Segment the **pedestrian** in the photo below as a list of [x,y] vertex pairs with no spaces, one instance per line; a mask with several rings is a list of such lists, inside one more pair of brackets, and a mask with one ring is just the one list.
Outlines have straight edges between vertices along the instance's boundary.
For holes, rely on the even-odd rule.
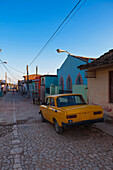
[[14,89],[13,87],[12,94],[13,96],[14,94]]

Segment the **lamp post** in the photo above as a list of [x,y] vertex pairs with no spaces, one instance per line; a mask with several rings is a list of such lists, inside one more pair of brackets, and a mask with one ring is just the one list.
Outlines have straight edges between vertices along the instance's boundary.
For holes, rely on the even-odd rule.
[[0,64],[7,64],[7,61],[3,62],[0,60],[2,62]]
[[56,50],[58,53],[65,52],[69,54],[70,55],[74,55],[65,50],[58,49]]

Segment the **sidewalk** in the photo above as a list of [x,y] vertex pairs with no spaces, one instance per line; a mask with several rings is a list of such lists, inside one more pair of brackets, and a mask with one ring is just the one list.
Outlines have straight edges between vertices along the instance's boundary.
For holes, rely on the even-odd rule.
[[96,127],[98,129],[99,129],[105,133],[109,135],[113,136],[113,116],[111,116],[108,112],[107,114],[104,110],[104,122],[100,123],[97,123],[93,126]]
[[95,128],[99,129],[105,133],[109,135],[113,136],[113,124],[108,123],[104,122],[102,123],[97,123],[92,127],[97,127]]
[[11,96],[9,91],[8,93],[1,98],[0,99],[0,125],[14,124],[12,123],[14,123],[13,121],[12,112],[13,114],[13,109],[12,104],[13,106],[13,102],[12,98],[13,100],[12,94]]

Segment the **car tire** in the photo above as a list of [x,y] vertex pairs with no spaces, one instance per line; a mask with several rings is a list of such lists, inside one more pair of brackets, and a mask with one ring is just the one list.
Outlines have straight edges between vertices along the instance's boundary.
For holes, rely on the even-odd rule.
[[42,112],[41,114],[41,118],[42,122],[45,122],[46,121],[45,118],[44,119]]
[[59,126],[57,121],[56,120],[54,121],[55,127],[55,131],[59,134],[63,133],[63,129],[64,131],[63,127]]

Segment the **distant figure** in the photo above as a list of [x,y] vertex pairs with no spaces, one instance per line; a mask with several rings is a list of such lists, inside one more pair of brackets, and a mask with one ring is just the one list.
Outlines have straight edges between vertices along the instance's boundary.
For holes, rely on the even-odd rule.
[[3,90],[4,94],[6,94],[6,85],[4,85]]
[[14,94],[14,89],[13,87],[12,94],[13,96]]

